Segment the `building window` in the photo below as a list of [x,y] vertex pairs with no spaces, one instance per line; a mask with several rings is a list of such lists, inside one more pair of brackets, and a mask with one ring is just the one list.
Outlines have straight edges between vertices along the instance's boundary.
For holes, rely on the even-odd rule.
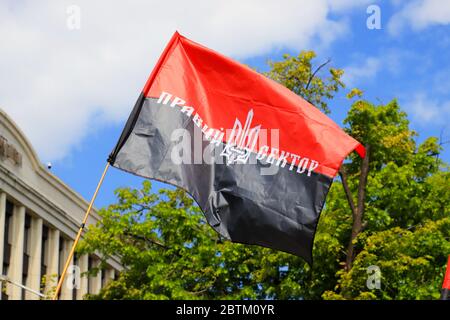
[[[72,300],[76,300],[77,296],[77,289],[75,285],[76,283],[79,279],[75,279],[74,277],[73,281],[74,281],[73,285],[72,294]],[[73,260],[73,264],[74,266],[78,266],[78,263],[79,261],[77,253],[74,253]]]
[[[24,245],[23,254],[22,283],[24,285],[28,284],[27,283],[29,269],[30,255],[30,242],[31,234],[30,236],[31,230],[31,216],[27,214],[25,216]],[[22,290],[22,299],[25,299],[25,290]]]
[[[88,276],[87,287],[87,293],[91,294],[92,287],[93,287],[91,282],[92,280],[92,278],[88,273],[87,278]],[[88,256],[88,270],[92,270],[93,262],[93,261],[91,257],[92,256]]]
[[[48,242],[49,230],[47,226],[43,225],[41,249],[41,277],[47,274],[48,258]],[[41,291],[43,292],[45,288],[41,287]]]
[[105,287],[106,283],[105,284],[106,280],[106,276],[105,275],[107,271],[106,269],[104,270],[102,270],[101,273],[101,288]]
[[13,203],[7,200],[6,205],[5,226],[4,241],[5,247],[4,251],[3,264],[3,274],[6,275],[8,274],[9,265],[10,261],[11,249],[11,238],[12,218],[14,207]]
[[60,236],[59,239],[59,247],[58,272],[58,278],[59,280],[59,276],[62,274],[62,270],[64,267],[65,258],[64,257],[64,238]]

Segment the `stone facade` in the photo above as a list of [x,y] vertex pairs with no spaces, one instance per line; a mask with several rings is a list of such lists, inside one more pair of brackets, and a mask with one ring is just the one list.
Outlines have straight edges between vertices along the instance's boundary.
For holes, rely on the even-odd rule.
[[[4,112],[0,110],[0,288],[0,296],[2,300],[41,299],[53,289],[61,272],[88,205],[87,201],[60,180],[41,164],[31,145],[20,129]],[[109,280],[114,278],[122,268],[117,259],[108,260],[108,268],[100,272],[95,276],[77,276],[100,263],[99,257],[86,255],[74,258],[74,274],[68,274],[66,283],[62,287],[60,299],[81,299],[87,293],[97,293]],[[94,209],[87,224],[92,224],[100,219]]]

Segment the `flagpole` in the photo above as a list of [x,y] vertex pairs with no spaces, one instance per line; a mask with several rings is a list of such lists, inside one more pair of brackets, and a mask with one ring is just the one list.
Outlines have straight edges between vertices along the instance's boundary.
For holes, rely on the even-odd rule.
[[58,300],[58,297],[61,290],[62,285],[64,281],[67,270],[70,264],[75,251],[75,249],[80,239],[86,223],[100,188],[103,182],[110,165],[108,161],[96,189],[89,205],[86,212],[83,220],[68,256],[62,273],[56,288],[53,298],[53,300]]

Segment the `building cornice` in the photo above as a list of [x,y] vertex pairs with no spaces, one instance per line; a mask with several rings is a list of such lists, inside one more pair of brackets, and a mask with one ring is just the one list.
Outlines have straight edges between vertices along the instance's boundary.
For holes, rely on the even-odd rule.
[[[36,186],[30,185],[14,172],[0,162],[0,190],[10,195],[27,207],[33,213],[39,216],[54,227],[60,230],[68,236],[74,239],[78,231],[82,220],[78,221],[77,217],[61,207],[58,203],[39,191]],[[72,208],[78,208],[78,214],[85,212],[89,205],[86,200],[43,166],[30,142],[23,132],[13,120],[0,108],[0,125],[9,131],[24,152],[23,156],[29,161],[32,170],[40,180],[41,179],[57,192],[59,192],[76,206]],[[116,270],[122,270],[119,258],[114,256],[107,260]],[[97,210],[93,208],[90,215],[90,222],[94,223],[100,220]],[[101,256],[97,252],[96,256]]]
[[[34,170],[37,174],[40,177],[50,184],[53,187],[59,190],[83,210],[86,210],[89,204],[83,197],[68,186],[63,181],[53,174],[43,166],[30,142],[23,132],[13,120],[0,108],[0,120],[1,124],[10,130],[22,147],[27,157],[30,161]],[[92,212],[96,212],[95,208]]]

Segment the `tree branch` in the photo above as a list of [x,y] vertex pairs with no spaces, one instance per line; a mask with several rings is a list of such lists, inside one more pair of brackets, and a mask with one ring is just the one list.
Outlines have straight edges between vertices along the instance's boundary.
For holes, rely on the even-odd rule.
[[162,243],[158,241],[151,239],[150,239],[146,237],[133,234],[129,232],[124,232],[123,234],[127,236],[129,236],[135,239],[137,239],[151,244],[156,245],[164,249],[168,249],[168,247]]
[[354,259],[354,244],[353,242],[362,230],[363,226],[362,221],[364,210],[366,191],[367,181],[369,169],[370,145],[366,145],[366,155],[364,159],[362,159],[361,166],[361,170],[359,182],[357,200],[357,204],[353,221],[352,229],[351,238],[348,245],[346,261],[346,270],[348,271],[352,268],[352,264]]
[[322,64],[313,72],[309,78],[307,83],[305,87],[305,90],[308,90],[310,84],[312,80],[319,71],[325,66],[331,62],[331,59],[328,59],[327,61]]
[[347,178],[347,174],[344,168],[342,166],[341,169],[340,168],[339,173],[342,183],[348,202],[352,212],[353,220],[357,214],[356,211],[356,209],[350,189],[348,185]]

